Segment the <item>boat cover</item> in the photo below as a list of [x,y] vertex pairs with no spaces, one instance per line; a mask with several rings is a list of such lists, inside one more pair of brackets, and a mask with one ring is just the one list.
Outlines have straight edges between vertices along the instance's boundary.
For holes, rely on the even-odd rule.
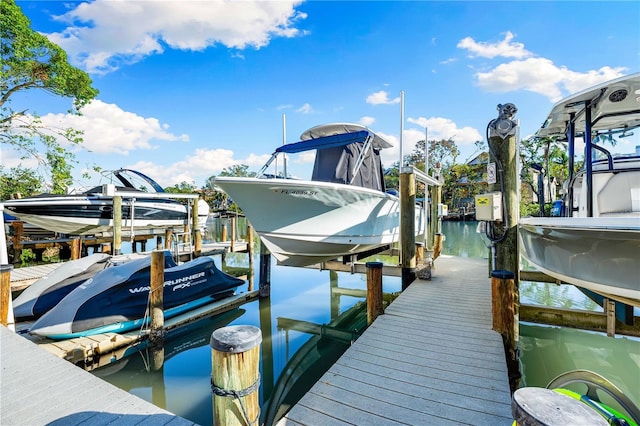
[[375,138],[374,134],[366,130],[362,130],[351,133],[328,135],[281,146],[275,151],[281,153],[296,153],[316,149],[317,151],[311,180],[354,185],[384,192],[385,188],[382,164],[380,158],[380,149],[383,145],[374,143],[364,154],[364,161],[356,172],[355,167],[359,156],[363,154],[364,144],[368,137]]
[[[143,318],[147,309],[150,287],[151,256],[147,256],[121,265],[115,266],[104,270],[82,284],[70,293],[53,308],[34,323],[30,331],[36,334],[55,337],[74,334],[113,324],[137,320]],[[169,309],[206,297],[221,298],[233,293],[244,281],[220,271],[211,257],[201,257],[180,265],[165,269],[163,298],[165,313]]]

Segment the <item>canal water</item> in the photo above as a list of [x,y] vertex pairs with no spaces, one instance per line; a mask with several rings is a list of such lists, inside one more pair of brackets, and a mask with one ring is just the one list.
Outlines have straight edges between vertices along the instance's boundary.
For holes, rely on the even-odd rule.
[[[129,392],[199,424],[208,425],[213,423],[212,393],[210,388],[211,362],[210,335],[217,328],[229,325],[254,325],[262,329],[260,402],[263,419],[276,418],[299,398],[344,351],[363,327],[364,297],[340,295],[339,289],[366,290],[366,279],[364,275],[277,266],[274,261],[271,266],[271,298],[264,300],[256,300],[222,316],[204,319],[166,336],[163,366],[155,372],[152,366],[152,354],[145,347],[122,360],[93,371],[95,375]],[[623,337],[609,338],[601,334],[521,323],[520,338],[521,369],[524,385],[545,387],[557,374],[576,369],[589,369],[607,377],[636,402],[640,401],[640,341]],[[522,283],[521,296],[523,303],[537,303],[554,306],[595,310],[600,308],[569,286]],[[486,243],[476,232],[476,222],[443,222],[445,238],[443,254],[486,259],[489,255]],[[294,330],[296,322],[330,325],[345,331],[340,338],[328,338]],[[221,269],[249,267],[246,254],[228,254],[224,266],[219,256],[216,261]],[[401,290],[400,278],[384,277],[383,290],[389,299]],[[302,377],[294,386],[290,380],[293,375]],[[218,235],[221,229],[219,224],[212,224]],[[291,387],[291,393],[280,392]],[[245,284],[239,291],[247,291]],[[256,287],[259,279],[256,271]]]

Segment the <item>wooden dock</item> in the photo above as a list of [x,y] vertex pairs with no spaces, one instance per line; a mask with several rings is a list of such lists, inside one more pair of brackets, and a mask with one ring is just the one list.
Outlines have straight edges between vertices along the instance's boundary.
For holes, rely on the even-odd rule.
[[195,425],[191,421],[177,416],[142,399],[112,385],[64,360],[53,355],[0,325],[0,364],[2,368],[2,379],[0,385],[0,422],[3,426],[56,424],[75,425],[139,424],[180,426]]
[[383,424],[436,425],[461,424],[488,425],[512,425],[511,398],[502,337],[491,329],[491,286],[486,261],[442,256],[435,261],[431,281],[417,280],[408,287],[278,423],[278,425],[364,425]]

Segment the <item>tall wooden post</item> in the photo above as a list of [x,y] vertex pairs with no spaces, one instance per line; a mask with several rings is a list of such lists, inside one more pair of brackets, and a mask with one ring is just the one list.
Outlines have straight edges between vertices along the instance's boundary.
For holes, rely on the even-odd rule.
[[[21,263],[21,256],[22,246],[21,239],[23,232],[23,221],[13,221],[12,224],[13,234],[12,239],[14,255],[14,259],[13,263],[17,264]],[[4,226],[4,221],[1,225]]]
[[194,244],[193,251],[194,249],[194,256],[196,257],[200,256],[202,249],[202,236],[199,223],[198,200],[195,199],[191,201],[193,205],[192,210],[192,218],[193,238],[192,240]]
[[254,288],[255,271],[254,270],[254,248],[253,229],[251,225],[247,225],[247,245],[249,260],[249,272],[248,287],[248,291],[252,291]]
[[112,200],[113,204],[113,255],[121,255],[122,233],[122,196],[114,196]]
[[259,297],[270,297],[270,279],[271,253],[261,240],[260,245],[261,245],[260,252],[260,269],[259,292]]
[[164,244],[164,249],[167,250],[171,250],[171,246],[173,235],[173,231],[172,229],[168,229],[165,231]]
[[490,135],[488,143],[492,159],[496,163],[497,173],[496,183],[489,186],[489,191],[502,193],[503,212],[501,220],[486,225],[494,227],[493,234],[504,237],[500,240],[495,242],[495,264],[492,273],[492,286],[495,279],[502,287],[509,287],[500,291],[500,302],[505,321],[509,319],[513,323],[505,326],[503,334],[512,391],[517,388],[520,375],[516,349],[519,338],[519,280],[520,260],[517,233],[517,225],[519,218],[519,186],[517,144],[516,136],[517,132],[517,123],[511,119],[517,110],[513,104],[498,105],[499,116],[489,123]]
[[1,264],[0,267],[0,324],[8,327],[13,321],[11,298],[11,287],[10,276],[13,265]]
[[402,170],[400,174],[400,248],[402,275],[402,290],[406,289],[410,283],[416,279],[415,235],[415,198],[416,194],[415,175],[409,167],[407,170]]
[[[499,235],[505,234],[505,239],[496,243],[496,263],[494,269],[498,270],[519,271],[519,251],[517,235],[517,225],[519,217],[519,186],[517,148],[515,132],[511,132],[515,134],[505,136],[497,135],[491,136],[489,140],[490,150],[496,163],[498,170],[497,182],[489,186],[489,192],[502,192],[503,214],[502,221],[494,223],[495,228],[494,234]],[[515,279],[516,291],[519,287],[517,275]],[[500,116],[497,121],[505,121]]]
[[262,338],[260,329],[254,326],[239,325],[220,328],[214,331],[211,336],[210,343],[212,350],[212,374],[211,383],[213,395],[214,421],[215,425],[236,426],[257,425],[259,421],[260,408],[259,403],[259,393],[260,377],[259,373],[260,345]]
[[77,260],[81,258],[82,245],[81,238],[79,237],[75,237],[70,240],[71,249],[71,260]]
[[231,235],[230,248],[230,252],[235,252],[235,243],[237,238],[236,231],[236,217],[231,217],[230,221],[231,225]]
[[163,291],[164,285],[164,251],[154,250],[151,255],[150,291],[151,318],[150,335],[150,342],[155,346],[162,345],[164,334]]
[[382,275],[383,263],[381,262],[367,262],[366,265],[367,287],[367,320],[369,325],[380,315],[384,313],[383,306]]
[[228,220],[227,218],[221,218],[222,225],[221,238],[221,242],[226,242],[228,238],[227,224]]
[[[431,199],[430,210],[430,220],[428,229],[429,229],[427,241],[428,242],[427,251],[434,252],[433,259],[437,258],[439,254],[438,242],[437,237],[439,234],[441,240],[441,221],[438,213],[438,207],[442,200],[442,187],[437,185],[433,185],[429,187],[429,194]],[[433,178],[439,181],[442,181],[441,176],[441,164],[437,163],[433,173]],[[437,248],[438,249],[437,256],[435,253]]]

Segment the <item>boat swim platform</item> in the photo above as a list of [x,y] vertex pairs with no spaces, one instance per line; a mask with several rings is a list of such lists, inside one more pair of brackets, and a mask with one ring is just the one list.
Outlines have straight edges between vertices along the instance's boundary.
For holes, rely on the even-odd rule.
[[0,422],[3,426],[56,424],[73,425],[95,425],[118,424],[186,426],[196,424],[158,407],[105,381],[42,349],[3,326],[0,326],[0,365],[2,369],[2,379],[0,385]]
[[452,425],[463,424],[486,425],[511,425],[513,421],[511,410],[511,395],[502,337],[492,329],[491,306],[491,284],[485,260],[440,256],[434,261],[432,280],[416,280],[394,300],[341,357],[279,422],[277,426],[294,425],[395,425]]

